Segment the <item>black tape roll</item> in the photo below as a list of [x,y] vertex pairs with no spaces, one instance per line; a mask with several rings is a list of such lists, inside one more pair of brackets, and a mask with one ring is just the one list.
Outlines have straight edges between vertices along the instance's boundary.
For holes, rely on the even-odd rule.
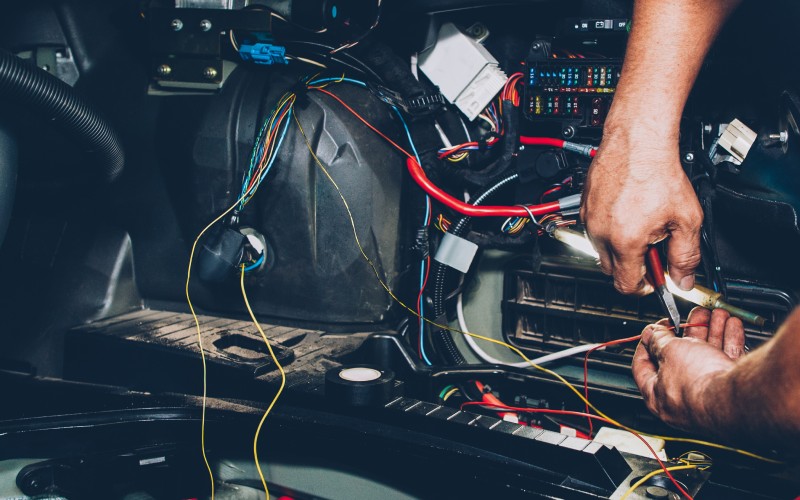
[[343,366],[329,370],[326,374],[326,396],[330,399],[341,404],[353,406],[373,406],[386,404],[395,394],[395,374],[390,370],[367,364]]

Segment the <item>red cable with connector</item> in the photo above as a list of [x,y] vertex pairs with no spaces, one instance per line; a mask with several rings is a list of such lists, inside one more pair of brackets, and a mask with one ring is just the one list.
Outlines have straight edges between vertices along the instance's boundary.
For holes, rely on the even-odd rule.
[[598,149],[590,145],[580,144],[560,139],[545,137],[540,137],[520,136],[520,144],[524,145],[552,147],[563,149],[589,157],[594,158]]

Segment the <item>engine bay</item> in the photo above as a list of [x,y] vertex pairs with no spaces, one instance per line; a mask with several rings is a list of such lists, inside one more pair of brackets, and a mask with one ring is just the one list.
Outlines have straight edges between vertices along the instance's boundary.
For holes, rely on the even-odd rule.
[[[0,417],[0,498],[265,498],[291,499],[542,498],[784,499],[800,495],[796,458],[757,444],[745,450],[669,427],[648,412],[630,373],[641,330],[665,316],[656,295],[623,296],[601,270],[580,218],[581,196],[619,80],[633,11],[630,1],[322,0],[165,0],[114,2],[59,0],[6,4],[0,17],[0,246],[4,322],[0,374],[10,395]],[[702,255],[695,291],[671,290],[684,317],[695,306],[724,309],[744,322],[748,350],[763,344],[798,304],[800,174],[800,72],[789,62],[799,49],[792,32],[800,5],[777,1],[744,3],[726,24],[707,58],[682,117],[679,158],[703,208]]]

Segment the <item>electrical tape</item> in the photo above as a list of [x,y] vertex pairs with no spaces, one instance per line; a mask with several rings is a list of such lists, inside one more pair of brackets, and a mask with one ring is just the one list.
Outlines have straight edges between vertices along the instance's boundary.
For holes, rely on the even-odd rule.
[[478,245],[465,239],[450,233],[446,233],[443,237],[434,259],[442,264],[453,268],[463,273],[467,273],[471,265],[478,250]]
[[325,387],[326,396],[330,399],[344,405],[361,407],[382,405],[390,401],[396,394],[396,382],[394,373],[390,370],[366,364],[341,366],[327,371],[325,378],[326,382]]

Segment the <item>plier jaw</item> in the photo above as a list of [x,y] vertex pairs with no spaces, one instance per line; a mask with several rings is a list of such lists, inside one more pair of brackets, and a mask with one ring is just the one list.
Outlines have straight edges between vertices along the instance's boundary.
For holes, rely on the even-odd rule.
[[660,256],[658,250],[655,246],[650,246],[647,251],[646,258],[647,278],[653,286],[657,297],[665,314],[674,327],[676,335],[680,335],[680,329],[681,319],[679,311],[673,295],[668,289],[666,282],[666,278]]

